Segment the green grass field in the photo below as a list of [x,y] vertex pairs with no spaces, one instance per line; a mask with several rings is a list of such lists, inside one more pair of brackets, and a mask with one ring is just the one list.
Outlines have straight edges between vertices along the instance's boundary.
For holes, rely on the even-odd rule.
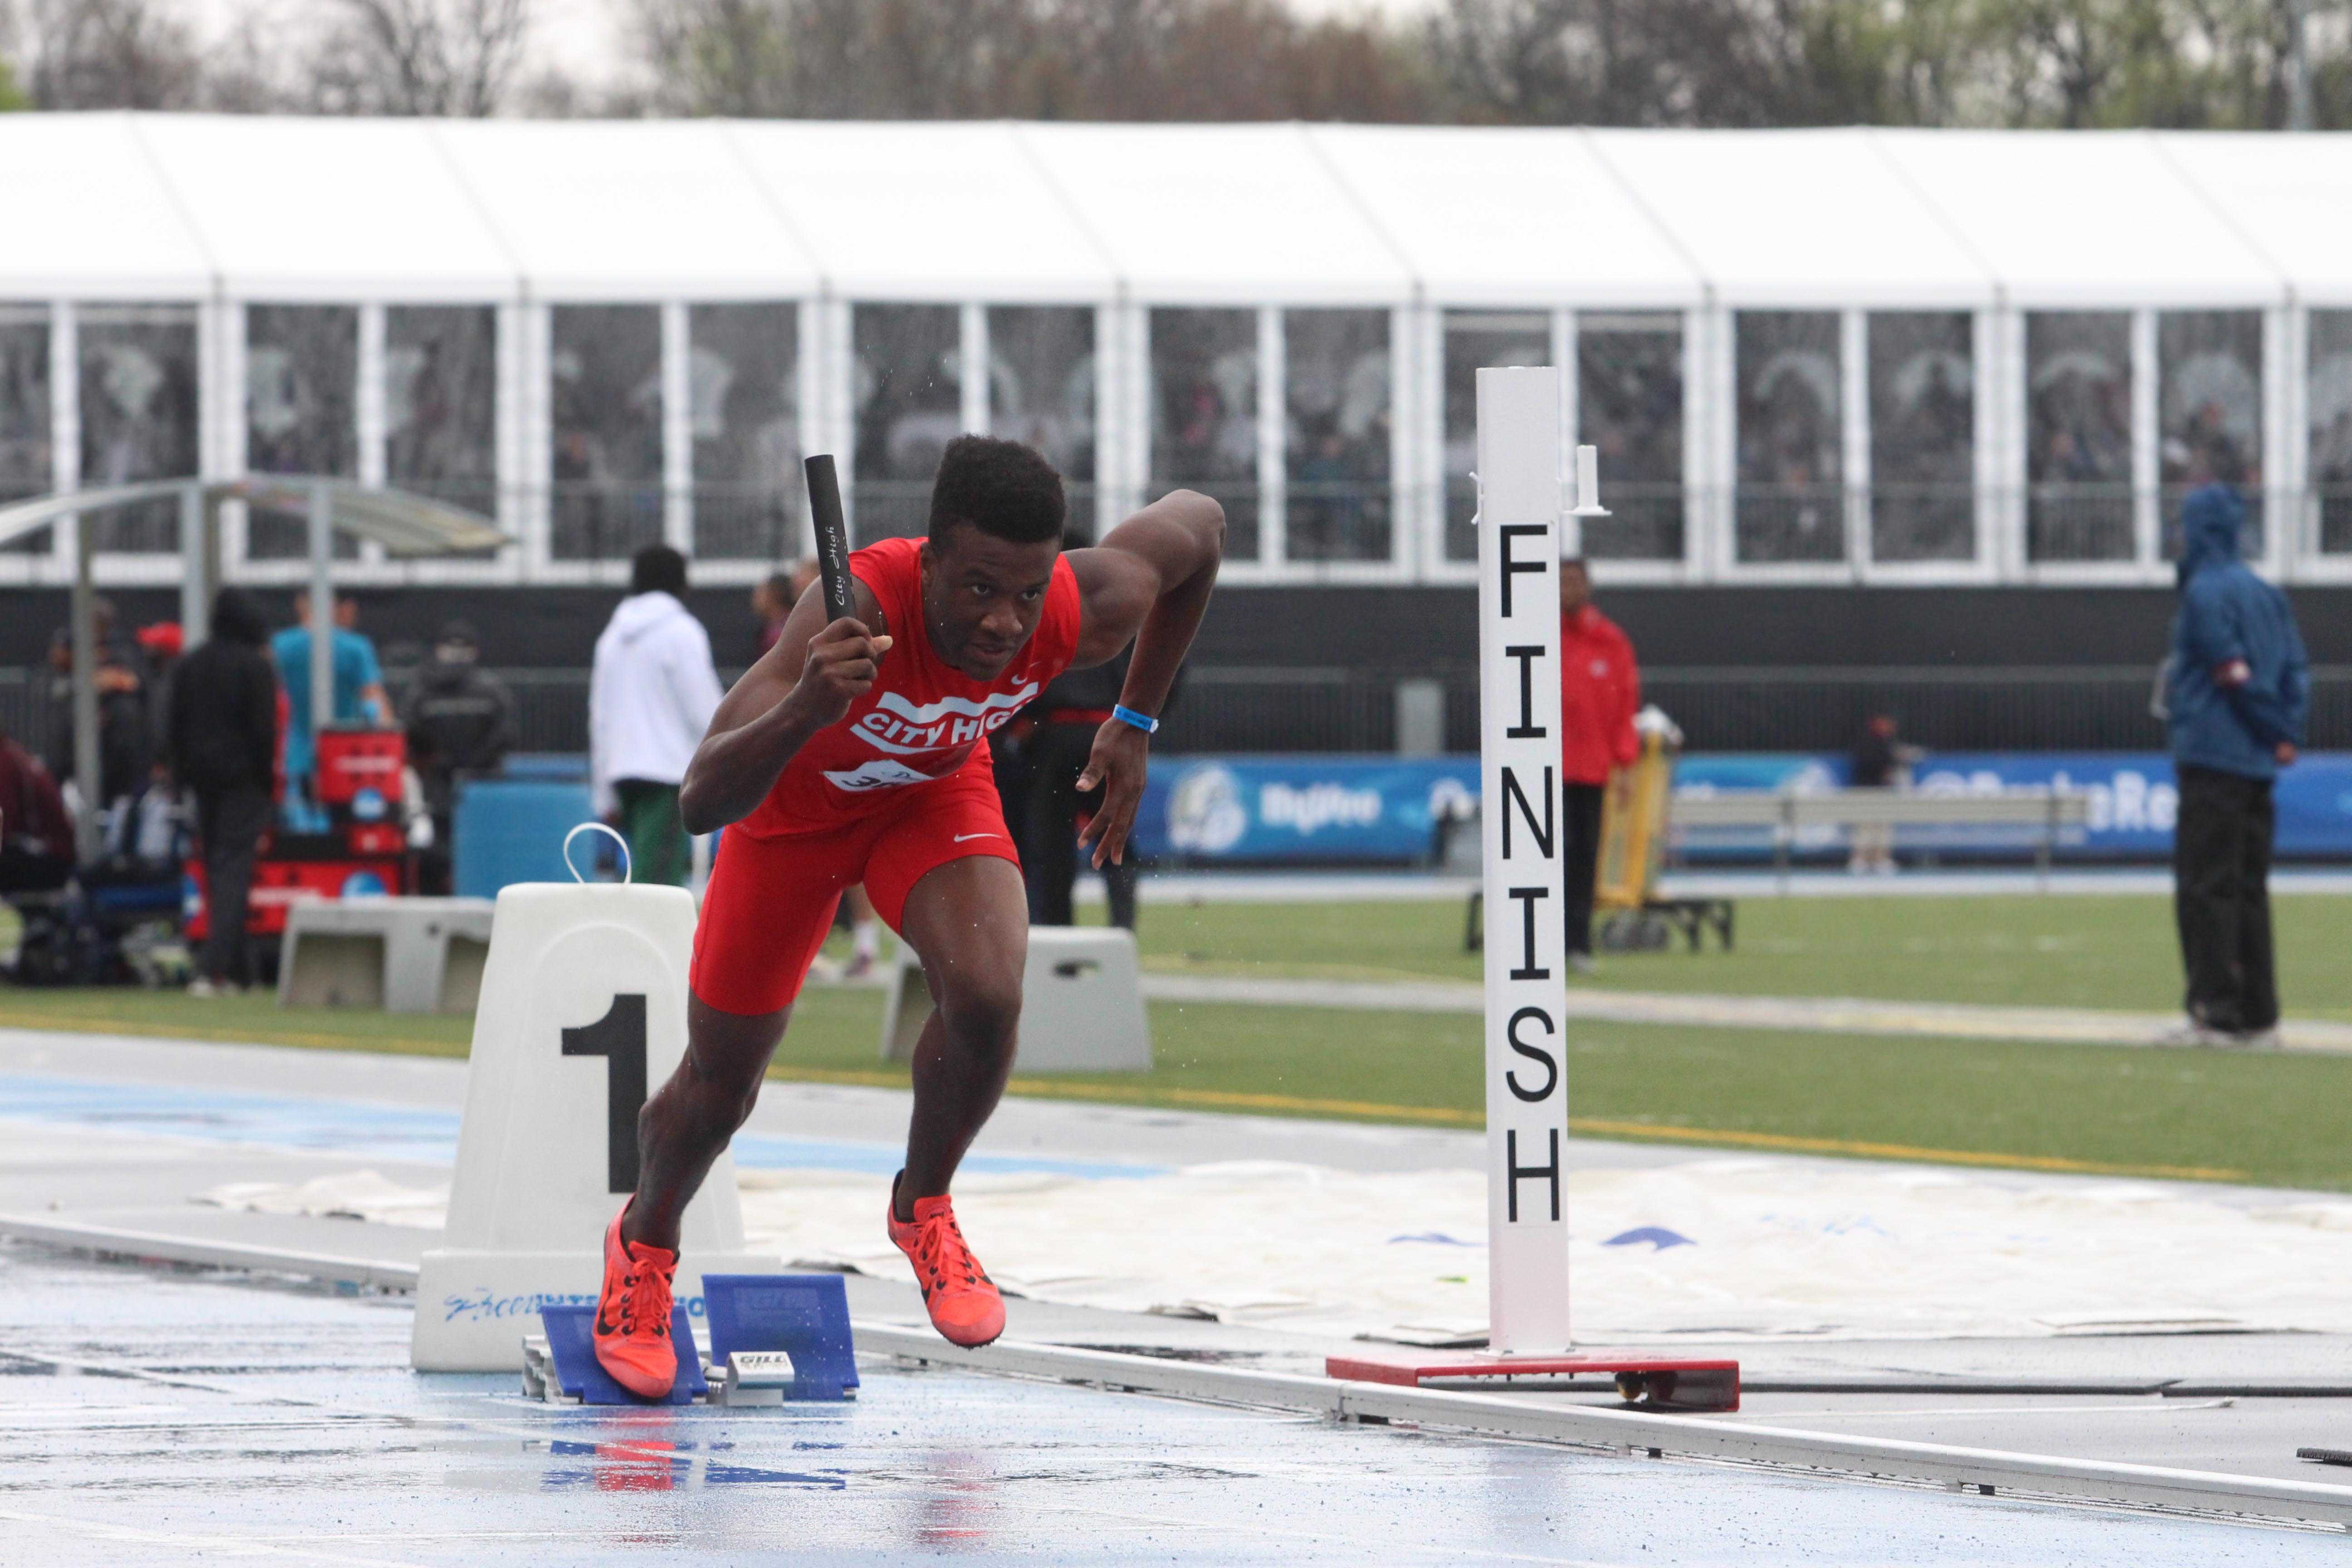
[[[1837,996],[2165,1012],[2179,1007],[2181,982],[2168,897],[2055,895],[2004,897],[1759,898],[1739,903],[1735,949],[1635,954],[1602,955],[1599,974],[1580,984],[1630,990]],[[1148,966],[1163,972],[1374,980],[1480,977],[1480,958],[1463,950],[1464,906],[1453,901],[1147,906],[1139,935]],[[2274,900],[2281,992],[2291,1016],[2352,1020],[2352,897],[2290,896]]]
[[[1679,1143],[2155,1174],[2162,1173],[2352,1191],[2352,1058],[2217,1053],[1580,1023],[1569,1027],[1571,1125],[1592,1134],[1669,1140]],[[1744,907],[1740,952],[1610,958],[1598,983],[1634,987],[2164,1007],[2173,989],[2164,900],[2038,899],[1757,900]],[[1470,1016],[1156,1003],[1151,1009],[1158,1068],[1148,1076],[1020,1076],[1017,1094],[1471,1127],[1482,1122],[1479,1022]],[[1228,973],[1474,978],[1476,963],[1461,953],[1457,906],[1403,904],[1147,909],[1144,944],[1155,965]],[[265,995],[194,1003],[178,994],[115,991],[0,991],[0,1026],[96,1030],[463,1056],[471,1031],[467,1020],[278,1008]],[[877,1060],[881,997],[873,992],[811,988],[776,1065],[777,1077],[900,1085],[906,1074]],[[2284,984],[2305,1016],[2352,1016],[2352,976],[2324,961],[2326,943],[2346,953],[2352,900],[2281,900]]]

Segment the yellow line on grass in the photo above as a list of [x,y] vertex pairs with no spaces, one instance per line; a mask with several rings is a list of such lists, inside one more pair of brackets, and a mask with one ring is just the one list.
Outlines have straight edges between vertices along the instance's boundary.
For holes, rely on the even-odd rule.
[[0,1027],[106,1034],[236,1044],[280,1045],[448,1057],[468,1054],[464,1043],[358,1034],[334,1034],[248,1026],[240,1023],[171,1022],[85,1015],[53,1015],[12,1008],[0,1015]]
[[[2063,1157],[1931,1148],[1904,1144],[1570,1117],[1569,1130],[1586,1135],[1667,1141],[1719,1146],[2065,1173],[2212,1181],[2247,1181],[2250,1173],[2231,1169],[2096,1162]],[[1455,1108],[1409,1106],[1360,1100],[1320,1099],[1270,1093],[1087,1084],[1016,1077],[1008,1082],[1008,1092],[1038,1098],[1376,1118],[1389,1121],[1478,1128],[1485,1124],[1483,1112]],[[904,1087],[904,1076],[873,1072],[793,1068],[779,1068],[772,1076],[807,1080]]]
[[1794,1152],[1811,1152],[2080,1173],[2114,1174],[2210,1181],[2247,1181],[2248,1172],[2214,1168],[2103,1163],[2062,1157],[1928,1148],[1903,1144],[1807,1137],[1763,1132],[1703,1129],[1571,1117],[1568,1124],[1573,1132],[1756,1148]]

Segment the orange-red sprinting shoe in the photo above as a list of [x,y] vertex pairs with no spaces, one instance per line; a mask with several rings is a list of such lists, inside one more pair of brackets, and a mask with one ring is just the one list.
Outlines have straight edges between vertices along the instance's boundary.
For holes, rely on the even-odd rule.
[[988,1344],[1003,1333],[1005,1317],[1002,1297],[962,1238],[948,1195],[919,1198],[912,1204],[913,1224],[901,1224],[895,1216],[895,1195],[886,1209],[888,1237],[911,1261],[931,1321],[937,1331],[951,1343],[970,1348]]
[[620,1232],[626,1205],[609,1226],[604,1240],[604,1272],[593,1333],[594,1354],[608,1373],[625,1389],[644,1399],[662,1399],[670,1393],[677,1375],[677,1353],[671,1339],[672,1282],[677,1259],[675,1252],[645,1244],[625,1242]]

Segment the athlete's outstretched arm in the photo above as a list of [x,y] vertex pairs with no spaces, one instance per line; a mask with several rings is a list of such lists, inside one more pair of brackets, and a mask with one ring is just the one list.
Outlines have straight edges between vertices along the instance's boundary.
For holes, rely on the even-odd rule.
[[853,596],[860,616],[824,625],[822,585],[813,584],[792,611],[775,645],[726,693],[688,769],[678,795],[681,817],[688,833],[700,836],[739,820],[756,808],[800,747],[815,732],[837,721],[877,679],[879,660],[892,643],[875,597],[863,583],[852,578]]
[[[1133,638],[1134,647],[1120,700],[1123,707],[1158,717],[1201,623],[1220,567],[1225,523],[1222,505],[1205,495],[1181,489],[1156,500],[1115,528],[1097,547],[1070,552],[1081,594],[1081,627],[1074,665],[1106,663]],[[1092,863],[1119,862],[1143,792],[1148,748],[1144,731],[1114,718],[1099,729],[1078,787],[1105,786],[1105,799],[1081,839],[1093,846]]]

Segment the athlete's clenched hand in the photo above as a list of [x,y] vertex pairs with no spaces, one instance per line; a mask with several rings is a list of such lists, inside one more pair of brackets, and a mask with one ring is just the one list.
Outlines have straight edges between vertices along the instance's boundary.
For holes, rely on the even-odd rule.
[[1148,750],[1146,731],[1114,718],[1099,727],[1086,767],[1077,779],[1077,788],[1082,792],[1102,785],[1105,798],[1080,836],[1081,846],[1093,846],[1092,865],[1098,869],[1107,863],[1123,863],[1125,847],[1142,797],[1146,779]]
[[846,616],[830,623],[811,639],[800,679],[789,699],[814,726],[823,727],[840,721],[853,702],[871,687],[877,677],[879,660],[893,643],[889,635],[873,635],[862,622]]

